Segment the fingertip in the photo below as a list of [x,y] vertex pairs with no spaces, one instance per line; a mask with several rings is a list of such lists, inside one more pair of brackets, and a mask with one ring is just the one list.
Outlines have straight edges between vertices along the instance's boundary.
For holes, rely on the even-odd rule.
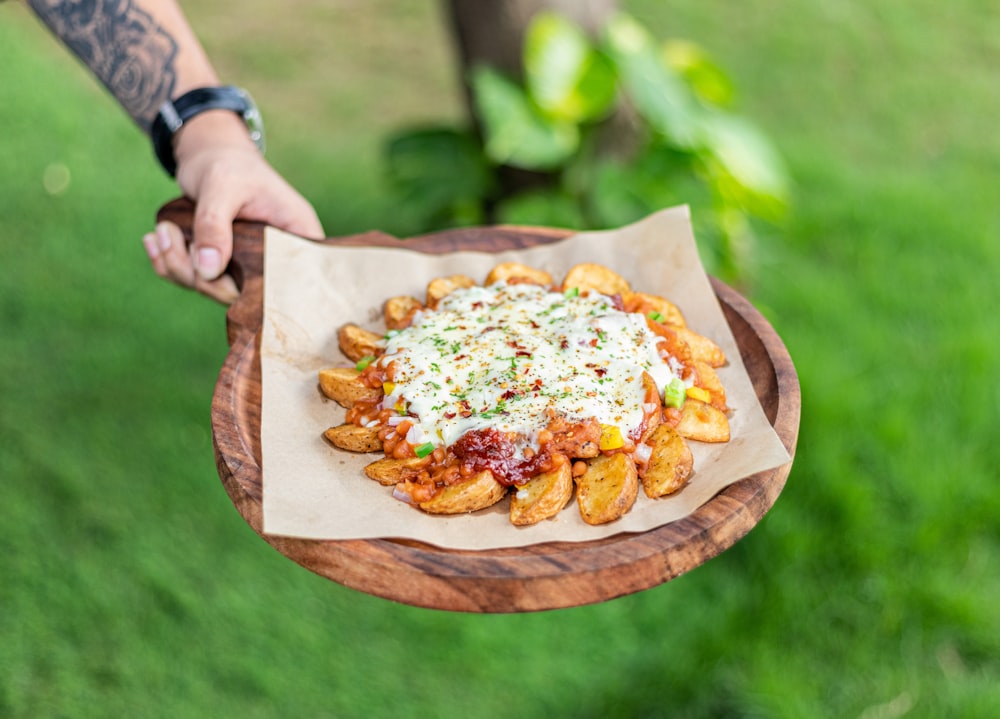
[[150,261],[156,261],[160,256],[160,249],[158,243],[157,238],[155,233],[148,233],[143,236],[142,241],[147,255]]
[[222,274],[223,268],[222,255],[218,248],[211,246],[200,247],[194,248],[192,254],[192,260],[194,268],[198,275],[202,280],[209,281],[216,279]]
[[165,253],[170,250],[173,243],[171,228],[171,224],[163,222],[156,225],[155,231],[155,235],[160,254]]

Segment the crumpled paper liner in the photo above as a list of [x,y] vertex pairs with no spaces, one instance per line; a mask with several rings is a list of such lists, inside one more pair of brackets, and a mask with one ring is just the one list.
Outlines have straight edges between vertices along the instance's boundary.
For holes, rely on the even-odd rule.
[[[464,252],[428,256],[405,248],[341,247],[318,244],[270,228],[266,229],[264,311],[261,341],[262,409],[263,529],[265,533],[312,539],[406,538],[450,549],[486,549],[558,541],[585,541],[625,532],[643,532],[691,514],[726,486],[745,477],[787,463],[791,459],[761,409],[735,343],[697,253],[687,207],[665,210],[619,230],[581,233],[549,245],[503,253]],[[634,289],[663,295],[679,306],[691,328],[719,343],[729,362],[717,371],[727,392],[732,440],[724,444],[691,443],[695,472],[685,488],[666,498],[651,501],[641,491],[631,511],[615,523],[594,527],[582,522],[574,500],[555,518],[530,527],[514,527],[508,520],[508,500],[473,515],[431,516],[392,498],[391,490],[365,477],[362,466],[382,455],[356,455],[333,448],[322,436],[324,430],[343,421],[344,410],[320,395],[316,374],[321,367],[350,365],[338,349],[337,329],[350,321],[381,332],[381,305],[390,295],[409,294],[422,299],[427,282],[436,276],[461,273],[480,281],[495,264],[513,259],[548,271],[558,280],[577,262],[598,262],[626,276]]]

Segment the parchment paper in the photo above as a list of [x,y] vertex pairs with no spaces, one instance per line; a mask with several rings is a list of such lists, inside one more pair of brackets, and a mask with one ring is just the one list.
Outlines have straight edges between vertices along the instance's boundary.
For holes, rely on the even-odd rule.
[[[697,253],[686,206],[658,212],[639,222],[614,231],[581,233],[554,244],[512,252],[496,253],[464,252],[434,256],[400,248],[352,248],[321,245],[269,228],[265,234],[265,299],[261,342],[262,406],[263,529],[266,533],[315,539],[408,538],[451,549],[482,549],[557,541],[585,541],[624,532],[642,532],[689,515],[727,485],[749,475],[785,464],[791,459],[761,409],[735,343]],[[691,442],[695,471],[687,487],[667,498],[651,500],[641,490],[632,510],[617,522],[595,528],[582,522],[574,501],[555,518],[527,528],[509,524],[507,500],[479,513],[456,516],[430,516],[392,498],[390,490],[365,477],[362,467],[382,455],[356,455],[333,448],[322,436],[324,430],[343,421],[344,410],[320,395],[316,374],[321,367],[350,365],[337,348],[337,329],[350,321],[381,332],[381,304],[390,296],[408,293],[420,299],[430,278],[460,272],[480,281],[496,263],[513,259],[548,271],[558,280],[577,262],[599,262],[619,272],[638,290],[661,294],[679,306],[691,328],[715,340],[725,352],[729,363],[717,371],[727,391],[732,439],[723,445]]]

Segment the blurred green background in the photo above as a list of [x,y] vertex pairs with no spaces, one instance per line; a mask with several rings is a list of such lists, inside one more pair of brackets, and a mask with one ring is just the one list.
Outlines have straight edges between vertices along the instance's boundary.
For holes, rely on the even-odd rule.
[[[1000,418],[998,301],[1000,136],[1000,15],[988,0],[716,3],[634,0],[621,4],[658,34],[699,41],[727,68],[740,91],[741,109],[776,140],[796,181],[794,212],[783,227],[762,227],[755,303],[773,321],[796,362],[804,395],[798,457],[784,492],[767,518],[733,549],[691,573],[658,588],[596,606],[525,615],[473,616],[409,608],[349,590],[313,575],[271,550],[239,519],[216,477],[209,431],[209,398],[226,351],[223,308],[154,278],[139,242],[161,204],[177,194],[154,162],[147,142],[106,94],[17,2],[0,4],[0,440],[0,717],[656,717],[992,717],[1000,703]],[[405,219],[394,215],[380,176],[380,141],[400,124],[459,117],[461,110],[450,44],[436,3],[408,1],[264,3],[227,0],[184,5],[225,79],[251,88],[270,126],[269,158],[316,206],[331,236],[375,228],[406,235]]]

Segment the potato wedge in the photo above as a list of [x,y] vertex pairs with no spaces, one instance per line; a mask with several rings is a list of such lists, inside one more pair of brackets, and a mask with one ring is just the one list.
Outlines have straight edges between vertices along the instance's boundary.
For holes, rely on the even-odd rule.
[[584,522],[593,525],[608,523],[621,517],[633,506],[638,493],[638,479],[636,467],[632,459],[622,452],[609,455],[602,455],[589,461],[586,473],[575,478],[579,511]]
[[337,448],[358,453],[367,453],[381,451],[384,445],[378,435],[378,427],[364,427],[350,423],[345,423],[337,426],[331,427],[324,432],[324,436]]
[[645,494],[651,498],[658,498],[675,492],[686,483],[693,469],[693,457],[690,448],[678,432],[668,425],[662,424],[655,429],[648,442],[652,448],[650,459],[641,478]]
[[628,311],[638,312],[647,316],[654,312],[657,316],[655,320],[673,328],[686,327],[686,320],[678,307],[668,300],[657,295],[639,292],[630,292],[623,295],[623,303]]
[[404,475],[410,471],[415,471],[425,467],[430,463],[429,458],[420,458],[414,457],[402,459],[387,457],[373,462],[365,466],[364,471],[367,476],[385,486],[394,486],[404,479]]
[[410,325],[414,313],[423,308],[422,303],[414,297],[408,296],[398,296],[388,299],[383,306],[383,317],[387,330],[398,330]]
[[346,408],[350,408],[360,401],[377,401],[382,395],[382,390],[378,388],[372,388],[362,383],[359,379],[361,373],[355,368],[327,368],[320,370],[318,375],[320,388],[324,395]]
[[577,287],[581,292],[585,290],[594,290],[600,293],[611,296],[617,294],[622,295],[632,290],[628,281],[612,270],[602,265],[591,263],[582,263],[576,265],[569,270],[563,282],[563,288],[567,290]]
[[466,288],[475,286],[476,282],[470,277],[463,275],[453,275],[436,278],[429,283],[426,289],[426,306],[430,308],[436,308],[439,301],[455,290],[461,288]]
[[496,480],[490,471],[484,470],[464,481],[441,489],[432,499],[418,504],[421,509],[431,514],[457,514],[471,512],[486,508],[500,501],[506,495],[507,487]]
[[536,476],[522,486],[512,487],[510,506],[510,521],[513,525],[524,526],[535,524],[558,514],[572,498],[573,486],[571,464],[567,462],[556,469]]
[[680,420],[676,427],[677,432],[684,438],[704,442],[728,442],[730,438],[730,429],[728,419],[725,413],[710,404],[688,397],[682,406]]
[[662,402],[663,398],[655,381],[651,375],[647,372],[643,372],[641,378],[645,393],[645,397],[644,402],[651,405],[655,404],[658,408],[656,411],[649,414],[646,425],[644,429],[642,441],[645,441],[660,424],[663,418],[662,407]]
[[700,361],[694,361],[695,377],[696,375],[695,385],[707,391],[711,397],[710,404],[723,412],[727,411],[726,394],[725,389],[714,368],[706,362]]
[[554,282],[550,273],[516,262],[507,262],[496,265],[487,275],[484,282],[485,287],[503,280],[509,281],[514,280],[524,281],[546,287],[551,286]]
[[365,357],[374,356],[383,346],[383,340],[382,336],[354,324],[346,324],[338,332],[338,343],[341,350],[347,358],[355,363]]
[[722,349],[712,340],[685,327],[674,328],[678,338],[687,344],[690,349],[693,360],[704,362],[714,368],[723,367],[726,363],[726,358]]

